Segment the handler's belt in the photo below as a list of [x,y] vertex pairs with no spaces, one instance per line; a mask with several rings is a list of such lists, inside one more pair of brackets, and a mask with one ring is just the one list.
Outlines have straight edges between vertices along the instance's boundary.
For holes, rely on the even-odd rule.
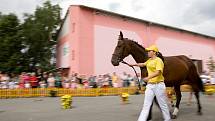
[[157,84],[162,82],[164,81],[161,81],[157,82],[147,82],[147,84]]

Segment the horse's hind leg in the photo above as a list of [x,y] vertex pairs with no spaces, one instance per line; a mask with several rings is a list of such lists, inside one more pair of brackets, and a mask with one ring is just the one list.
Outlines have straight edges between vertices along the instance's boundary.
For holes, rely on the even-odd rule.
[[194,92],[197,102],[198,110],[197,114],[199,115],[203,115],[202,114],[201,108],[202,109],[200,102],[199,95],[199,91],[195,91],[195,94]]
[[149,113],[147,120],[148,121],[150,121],[152,118],[152,114],[153,102],[150,108]]
[[[191,75],[193,76],[192,77],[190,76],[188,77],[189,79],[192,84],[191,85],[194,92],[196,98],[197,104],[198,108],[197,106],[198,109],[197,114],[200,115],[202,114],[201,108],[202,109],[200,102],[199,93],[199,91],[202,90],[200,89],[205,87],[201,87],[201,85],[196,84],[197,82],[195,81],[199,80],[200,82],[198,83],[201,83],[201,81],[197,74],[197,73],[195,73]],[[195,74],[197,75],[195,76],[194,77]]]
[[179,107],[182,95],[181,94],[180,85],[175,85],[174,88],[176,96],[176,107],[175,107],[173,112],[172,115],[172,119],[178,118],[177,117],[179,111]]
[[[148,121],[150,121],[152,118],[152,114],[153,102],[150,108],[149,113],[147,120]],[[156,98],[156,95],[153,100],[160,110],[161,110],[161,109]]]

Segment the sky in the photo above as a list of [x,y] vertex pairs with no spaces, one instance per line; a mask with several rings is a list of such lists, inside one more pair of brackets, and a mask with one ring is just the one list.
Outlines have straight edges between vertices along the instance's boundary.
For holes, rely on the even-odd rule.
[[[109,11],[125,15],[141,19],[166,25],[175,27],[195,32],[215,37],[215,0],[49,0],[54,4],[59,4],[62,9],[62,18],[64,17],[67,10],[70,5],[84,5]],[[45,0],[0,0],[0,11],[2,14],[15,13],[21,19],[23,19],[23,13],[33,13],[37,6],[41,6]]]

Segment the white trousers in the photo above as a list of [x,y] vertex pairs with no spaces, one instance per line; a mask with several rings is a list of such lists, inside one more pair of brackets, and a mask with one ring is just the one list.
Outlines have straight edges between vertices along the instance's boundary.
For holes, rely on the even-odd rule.
[[161,82],[157,84],[147,84],[145,92],[145,95],[144,102],[142,110],[138,119],[138,121],[147,121],[147,118],[149,114],[150,108],[152,104],[154,97],[155,95],[156,97],[156,98],[161,109],[164,119],[164,121],[171,121],[169,109],[167,104],[166,87],[164,83],[165,82]]

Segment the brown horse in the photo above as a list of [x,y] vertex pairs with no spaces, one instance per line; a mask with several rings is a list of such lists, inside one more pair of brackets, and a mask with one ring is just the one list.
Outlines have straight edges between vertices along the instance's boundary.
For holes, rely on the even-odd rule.
[[[201,106],[199,98],[199,93],[200,91],[204,91],[204,87],[196,68],[192,60],[187,57],[183,55],[178,55],[180,56],[175,56],[163,57],[164,65],[164,70],[163,74],[165,79],[165,83],[167,87],[174,87],[174,88],[176,95],[176,106],[174,111],[172,114],[173,118],[176,118],[177,114],[179,110],[179,106],[181,99],[182,95],[181,94],[180,85],[186,84],[191,85],[192,88],[195,94],[195,96],[197,100],[198,110],[198,114],[202,114],[201,110]],[[140,45],[136,42],[128,39],[129,38],[124,38],[122,33],[121,31],[118,39],[118,43],[113,53],[111,61],[114,66],[118,66],[121,61],[126,57],[131,54],[134,59],[137,63],[142,63],[149,59],[146,51],[145,48]],[[141,77],[146,77],[147,73],[146,68],[140,68],[141,70]]]

